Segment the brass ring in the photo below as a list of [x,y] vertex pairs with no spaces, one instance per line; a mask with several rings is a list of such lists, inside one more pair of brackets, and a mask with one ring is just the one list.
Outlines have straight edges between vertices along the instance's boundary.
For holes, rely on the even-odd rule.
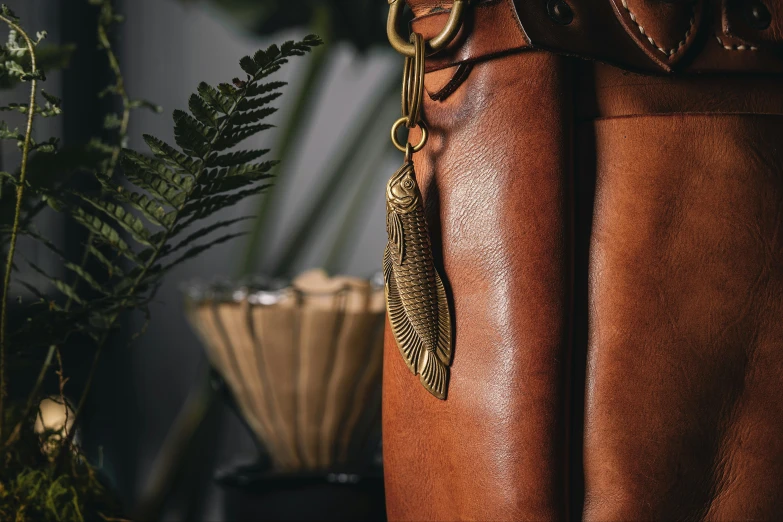
[[401,97],[401,110],[402,116],[407,116],[409,113],[409,97],[410,85],[409,81],[411,76],[413,58],[405,56],[404,64]]
[[421,109],[423,101],[424,81],[424,40],[421,34],[413,33],[410,38],[414,43],[416,54],[414,58],[406,57],[405,59],[402,88],[402,116],[408,117],[408,122],[407,127],[412,128],[417,124],[421,117]]
[[[455,0],[451,8],[449,17],[444,27],[439,34],[429,41],[426,45],[433,51],[437,51],[447,46],[456,35],[461,27],[464,10],[468,0]],[[411,57],[415,57],[415,50],[414,45],[404,40],[397,32],[397,21],[404,5],[404,0],[388,0],[390,6],[389,13],[387,20],[387,35],[390,43],[395,50],[406,56]]]
[[[391,139],[395,147],[399,150],[404,153],[406,152],[406,145],[400,144],[397,137],[397,131],[401,125],[406,124],[407,126],[408,118],[406,117],[402,117],[396,120],[391,129]],[[422,150],[428,139],[428,131],[422,120],[418,124],[421,130],[422,135],[419,143],[412,148],[412,152],[418,152]]]

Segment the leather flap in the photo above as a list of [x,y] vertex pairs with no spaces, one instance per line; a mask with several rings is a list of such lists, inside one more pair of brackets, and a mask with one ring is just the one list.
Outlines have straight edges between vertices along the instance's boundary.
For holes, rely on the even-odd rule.
[[666,69],[678,62],[692,45],[702,20],[703,0],[611,0],[616,14],[627,33],[651,59]]

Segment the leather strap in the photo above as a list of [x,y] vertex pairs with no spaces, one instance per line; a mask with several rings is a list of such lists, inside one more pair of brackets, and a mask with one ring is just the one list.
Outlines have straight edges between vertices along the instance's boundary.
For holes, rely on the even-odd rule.
[[[523,0],[485,0],[468,9],[461,31],[448,47],[428,58],[427,72],[433,71],[464,63],[471,63],[529,49],[539,49],[609,63],[630,70],[665,73],[746,72],[783,72],[783,0],[743,2],[728,0],[662,0],[554,0],[534,2]],[[429,0],[408,0],[416,16],[411,25],[413,30],[429,38],[440,32],[450,12]],[[555,16],[555,4],[569,16]]]

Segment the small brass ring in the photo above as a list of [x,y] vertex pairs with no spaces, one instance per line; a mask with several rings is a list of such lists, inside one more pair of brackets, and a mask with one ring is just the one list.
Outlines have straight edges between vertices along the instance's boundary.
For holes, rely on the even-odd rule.
[[401,99],[401,110],[402,116],[407,116],[410,112],[410,80],[412,73],[413,63],[414,59],[406,56],[404,63]]
[[[391,139],[395,147],[402,152],[405,153],[407,144],[401,144],[397,137],[397,131],[401,125],[406,124],[407,126],[408,118],[406,117],[402,117],[396,120],[391,129]],[[422,135],[419,143],[410,150],[415,153],[423,149],[428,139],[428,131],[423,122],[419,122],[418,125],[420,127]]]
[[[433,51],[439,50],[447,46],[456,35],[461,27],[465,8],[469,0],[454,0],[449,17],[444,27],[439,34],[427,42],[427,47]],[[387,22],[387,35],[390,43],[396,51],[406,56],[411,57],[415,57],[415,49],[414,45],[404,40],[397,32],[397,22],[404,4],[404,0],[388,0],[390,7]]]
[[409,127],[415,126],[420,117],[420,112],[423,96],[424,70],[423,47],[423,38],[420,34],[412,33],[411,38],[417,51],[415,57],[406,57],[404,65],[401,106],[402,110],[402,116],[407,116],[409,119]]
[[422,35],[414,33],[410,36],[414,43],[416,50],[416,56],[413,58],[406,58],[404,67],[402,97],[402,116],[406,116],[408,119],[407,127],[412,128],[417,124],[421,117],[421,109],[423,102],[424,80],[424,44]]

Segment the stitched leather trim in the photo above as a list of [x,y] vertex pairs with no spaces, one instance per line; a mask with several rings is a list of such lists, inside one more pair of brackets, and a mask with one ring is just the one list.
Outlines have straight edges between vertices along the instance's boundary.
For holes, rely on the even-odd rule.
[[743,51],[747,50],[752,51],[758,51],[758,47],[748,44],[730,44],[723,41],[720,37],[716,35],[715,37],[719,44],[725,49],[731,51]]
[[[631,7],[628,0],[612,0],[618,18],[628,33],[647,55],[667,72],[671,71],[672,66],[683,56],[693,42],[699,28],[702,16],[702,0],[695,1],[689,5],[672,4],[651,0],[629,0],[638,6],[639,12],[636,7]],[[683,21],[683,14],[688,22],[683,37],[676,38],[677,30],[675,26]],[[664,39],[663,33],[670,32],[669,41],[674,37],[676,45],[666,45],[661,43]],[[655,29],[650,29],[652,24],[658,25]],[[658,32],[655,37],[651,32]]]
[[645,29],[637,20],[637,18],[633,11],[629,8],[627,0],[621,0],[621,5],[627,12],[631,20],[636,26],[639,32],[646,37],[650,44],[656,48],[661,52],[668,57],[680,51],[686,44],[686,42],[691,34],[695,23],[694,9],[692,6],[689,26],[682,40],[680,40],[676,48],[665,49],[658,44],[653,38],[653,37],[646,33]]

